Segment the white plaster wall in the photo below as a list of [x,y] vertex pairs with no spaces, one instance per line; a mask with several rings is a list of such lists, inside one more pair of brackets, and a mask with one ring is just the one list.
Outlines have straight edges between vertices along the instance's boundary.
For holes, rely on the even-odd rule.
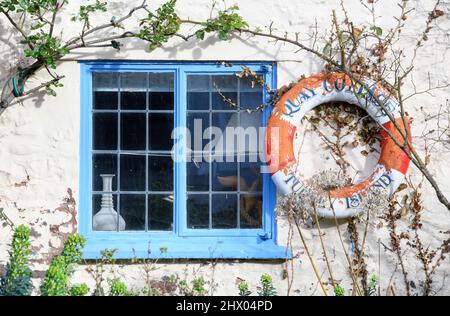
[[[278,87],[286,84],[303,74],[307,76],[322,70],[323,64],[317,58],[288,46],[261,39],[248,39],[244,37],[225,42],[212,38],[200,43],[173,39],[165,47],[149,52],[145,43],[135,40],[122,41],[126,45],[118,52],[110,49],[98,50],[82,50],[65,57],[56,72],[65,76],[64,88],[58,89],[57,98],[39,93],[8,109],[0,117],[0,206],[16,224],[24,223],[33,227],[34,269],[43,272],[54,251],[60,246],[62,234],[70,231],[70,225],[55,230],[55,226],[69,220],[74,207],[65,200],[69,187],[78,201],[79,165],[79,124],[80,104],[78,59],[203,60],[278,60]],[[267,27],[272,21],[277,29],[290,32],[300,32],[300,38],[310,45],[315,22],[323,35],[331,26],[331,11],[336,8],[339,19],[343,19],[338,0],[327,1],[323,0],[242,0],[235,2],[241,7],[241,13],[252,26]],[[178,263],[160,264],[154,274],[158,276],[175,273],[183,274],[187,266],[189,275],[200,273],[219,284],[216,294],[236,294],[235,278],[247,279],[254,288],[263,272],[271,274],[280,294],[286,294],[287,282],[283,278],[284,263],[228,261],[218,263],[213,270],[210,265]],[[433,85],[450,81],[449,51],[450,1],[443,0],[441,5],[446,15],[437,21],[429,37],[431,43],[420,50],[412,74],[417,91],[427,89],[429,77]],[[404,287],[393,257],[383,248],[379,249],[378,239],[389,245],[387,227],[372,227],[368,238],[367,263],[370,272],[381,276],[382,290],[392,281],[396,284],[397,294],[404,294]],[[435,245],[446,236],[439,232],[449,230],[450,214],[437,200],[432,189],[426,184],[423,191],[426,209],[423,214],[424,224],[423,234],[430,245]],[[291,294],[312,295],[321,293],[309,263],[297,237],[295,237],[294,281]],[[399,47],[403,47],[406,56],[410,56],[413,46],[434,3],[430,0],[423,1],[413,0],[409,4],[416,9],[410,14]],[[418,96],[408,100],[408,112],[416,119],[413,126],[413,136],[419,136],[425,127],[418,112],[421,106],[431,111],[448,102],[449,88]],[[325,241],[333,251],[332,260],[334,276],[348,289],[349,279],[346,274],[347,265],[333,225],[324,223]],[[18,38],[9,28],[3,16],[0,20],[0,79],[6,75],[12,61],[20,55],[12,43]],[[449,150],[441,150],[433,155],[430,168],[446,195],[450,196],[449,164],[450,154]],[[201,20],[210,15],[210,0],[178,0],[177,10],[182,17]],[[380,0],[376,8],[377,24],[387,30],[397,22],[392,17],[400,12],[394,0]],[[80,26],[68,21],[78,4],[73,0],[57,23],[64,39],[77,35]],[[345,0],[347,11],[355,25],[371,21],[371,14],[356,0]],[[305,229],[305,237],[318,264],[319,271],[325,276],[326,272],[316,229]],[[323,170],[326,157],[318,155],[312,140],[302,159],[306,169]],[[144,285],[140,265],[130,265],[117,268],[132,287],[138,288]],[[7,245],[11,236],[10,229],[1,227],[0,232],[0,264],[4,264],[7,258]],[[141,0],[133,1],[110,1],[110,7],[116,16],[121,16]],[[78,266],[73,281],[93,284],[93,280],[86,271],[85,266]],[[407,262],[411,279],[421,278],[421,267],[410,257]],[[280,220],[278,225],[279,243],[286,244],[288,231],[287,224]],[[99,14],[94,20],[94,24],[109,21],[110,14]],[[438,280],[446,273],[450,272],[450,265],[446,262],[440,269]],[[410,81],[404,88],[405,95],[412,92],[415,86]],[[421,176],[415,168],[411,167],[409,173],[414,180]],[[439,294],[450,294],[450,287],[446,284]],[[45,72],[41,72],[30,85],[45,77]],[[154,8],[163,1],[152,1],[149,7]],[[344,238],[348,238],[343,224]]]

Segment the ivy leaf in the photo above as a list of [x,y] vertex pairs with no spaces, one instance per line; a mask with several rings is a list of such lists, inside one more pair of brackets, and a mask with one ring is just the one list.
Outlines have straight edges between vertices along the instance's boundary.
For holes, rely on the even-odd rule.
[[204,40],[205,35],[205,31],[203,30],[198,30],[195,34],[197,38],[197,39],[202,40]]

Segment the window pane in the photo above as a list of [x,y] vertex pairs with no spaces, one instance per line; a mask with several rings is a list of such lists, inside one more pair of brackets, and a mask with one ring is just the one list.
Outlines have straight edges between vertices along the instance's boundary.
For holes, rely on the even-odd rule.
[[145,200],[146,196],[143,194],[136,195],[134,194],[120,194],[120,214],[125,221],[125,230],[130,231],[140,231],[145,230]]
[[212,191],[238,191],[238,184],[237,163],[235,162],[228,163],[226,162],[212,162]]
[[153,113],[149,115],[149,150],[171,150],[173,146],[173,141],[171,138],[171,136],[174,124],[173,119],[173,114],[159,113]]
[[256,162],[248,162],[248,157],[246,162],[240,162],[240,176],[241,180],[240,187],[240,191],[245,192],[255,192],[262,191],[262,175],[260,171],[260,163]]
[[149,106],[151,110],[174,110],[174,97],[173,88],[174,86],[173,73],[149,73]]
[[146,150],[146,114],[142,113],[121,113],[121,149],[126,150]]
[[252,88],[252,80],[246,78],[240,79],[240,107],[244,109],[253,109],[261,105],[263,101],[263,91],[262,86],[255,82]]
[[146,161],[146,157],[142,155],[120,155],[120,191],[145,191],[145,175]]
[[112,189],[113,191],[117,190],[117,155],[113,154],[93,154],[93,191],[103,191],[103,185],[101,175],[104,174],[113,174],[115,175],[112,180]]
[[210,75],[189,75],[187,78],[187,110],[209,110],[209,106],[210,102],[209,103],[210,87]]
[[[209,113],[189,113],[187,116],[187,127],[191,135],[191,150],[198,152],[203,150],[209,141],[208,139],[203,139],[203,136],[207,136],[209,139],[209,134],[205,134],[205,130],[210,126]],[[200,161],[198,158],[196,161]]]
[[227,229],[237,228],[237,194],[213,194],[212,197],[212,228],[216,228]]
[[187,163],[187,191],[209,191],[209,164],[203,161],[195,162],[196,161]]
[[124,73],[121,77],[121,109],[126,110],[146,110],[147,74],[145,73]]
[[224,97],[228,98],[233,103],[237,105],[238,104],[237,91],[237,86],[238,78],[234,75],[220,75],[216,76],[212,76],[212,110],[233,110],[233,107],[230,106],[230,104],[224,101]]
[[169,153],[166,154],[169,156],[148,156],[149,169],[148,173],[149,185],[149,191],[173,191],[173,162],[172,158]]
[[112,194],[113,200],[113,212],[107,211],[103,211],[104,215],[97,215],[102,208],[101,206],[102,194],[94,194],[92,197],[92,207],[93,225],[92,229],[95,231],[118,231],[118,226],[117,203],[117,194]]
[[262,228],[262,206],[263,202],[261,194],[241,194],[240,199],[240,228]]
[[118,73],[102,73],[93,73],[93,109],[117,109],[118,103]]
[[209,196],[206,194],[189,194],[187,202],[187,227],[190,229],[202,229],[209,228]]
[[93,150],[117,150],[117,125],[118,125],[116,113],[93,113]]
[[149,216],[148,214],[149,222],[149,230],[158,231],[162,231],[173,230],[173,195],[148,195],[149,200]]

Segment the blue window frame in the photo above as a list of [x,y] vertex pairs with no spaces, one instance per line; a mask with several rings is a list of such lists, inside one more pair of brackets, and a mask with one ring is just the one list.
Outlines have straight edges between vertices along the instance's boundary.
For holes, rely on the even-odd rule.
[[[161,120],[150,121],[151,116],[173,120],[173,128],[188,127],[191,118],[198,116],[208,117],[211,125],[216,116],[220,120],[230,119],[236,111],[229,108],[221,108],[216,93],[223,88],[219,95],[234,95],[240,102],[248,97],[244,85],[239,83],[238,93],[227,86],[244,65],[259,74],[273,88],[276,84],[276,64],[271,62],[259,62],[222,64],[211,62],[159,62],[87,61],[81,63],[80,180],[79,232],[86,238],[85,258],[98,258],[102,249],[116,248],[116,258],[181,258],[278,259],[290,256],[290,252],[276,243],[276,226],[275,219],[276,189],[268,173],[261,174],[262,184],[257,191],[245,191],[240,180],[233,192],[224,192],[231,189],[222,187],[215,189],[213,181],[224,178],[212,176],[215,171],[213,163],[208,163],[209,172],[203,188],[194,181],[198,173],[190,173],[190,165],[193,161],[175,160],[169,174],[172,179],[165,181],[174,185],[155,189],[149,186],[154,169],[149,171],[150,159],[168,154],[158,142],[158,134],[154,144],[148,130]],[[118,223],[115,231],[93,230],[93,213],[98,211],[102,195],[99,173],[111,173],[115,174],[110,194],[113,204],[126,219],[127,225],[122,227]],[[241,205],[246,205],[245,198],[259,195],[262,212],[255,223],[248,220],[248,214],[242,217]],[[150,204],[164,196],[170,196],[173,206],[169,215],[165,212],[162,219],[150,212]],[[141,183],[134,174],[130,174],[133,184],[128,183],[124,174],[136,167],[120,169],[140,157],[145,167]],[[225,219],[225,223],[214,209],[232,201],[238,212],[233,215],[232,208],[222,210],[229,213],[233,220]],[[175,157],[186,155],[186,143],[182,134],[175,137]],[[205,201],[204,217],[192,215],[200,209],[190,200]],[[127,212],[134,207],[146,209],[138,219],[129,217]],[[174,108],[151,104],[155,100],[171,100]],[[261,115],[262,127],[266,124],[271,111],[267,107]],[[124,129],[134,129],[131,138],[127,136],[123,139]],[[268,96],[265,89],[261,88],[261,101],[265,102]],[[235,115],[240,125],[244,113]],[[121,204],[134,205],[125,211]],[[242,179],[239,175],[242,165],[237,166],[238,179]],[[144,140],[140,140],[139,131],[145,134]],[[142,184],[145,189],[138,188],[137,181]],[[210,102],[199,103],[202,97]],[[215,82],[220,82],[224,85],[218,88]],[[159,93],[151,94],[155,86]],[[115,163],[108,163],[108,156]],[[98,129],[104,123],[105,129]],[[137,81],[141,86],[133,86]],[[198,103],[190,103],[192,98]]]

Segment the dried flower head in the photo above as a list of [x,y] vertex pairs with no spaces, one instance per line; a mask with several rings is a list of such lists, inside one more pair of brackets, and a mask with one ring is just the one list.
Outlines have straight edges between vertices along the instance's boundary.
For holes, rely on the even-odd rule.
[[[281,197],[278,202],[276,210],[277,215],[284,216],[291,218],[293,217],[298,220],[304,222],[315,218],[315,213],[318,208],[331,208],[330,202],[327,193],[331,191],[345,186],[345,179],[341,176],[339,172],[331,170],[327,170],[318,173],[305,182],[304,187],[297,192]],[[361,203],[358,208],[361,210],[367,210],[371,214],[378,215],[382,213],[387,209],[389,202],[389,195],[385,190],[371,187],[363,195]],[[360,212],[362,218],[366,212]]]
[[345,182],[340,176],[338,172],[329,170],[318,173],[305,182],[305,186],[299,192],[290,194],[282,197],[279,199],[276,211],[278,215],[286,216],[289,218],[293,216],[298,220],[305,222],[315,217],[316,208],[329,206],[329,200],[326,193],[330,191],[344,186]]

